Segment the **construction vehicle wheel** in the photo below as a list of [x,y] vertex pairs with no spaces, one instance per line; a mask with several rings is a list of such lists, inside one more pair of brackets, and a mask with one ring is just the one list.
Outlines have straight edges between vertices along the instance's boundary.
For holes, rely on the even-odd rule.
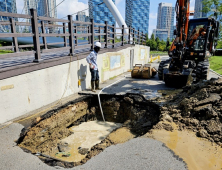
[[158,74],[159,80],[163,80],[163,68],[165,61],[161,61],[158,68]]
[[199,62],[197,66],[196,73],[196,80],[197,82],[201,80],[207,80],[209,76],[209,73],[210,65],[208,60],[204,60],[206,61]]

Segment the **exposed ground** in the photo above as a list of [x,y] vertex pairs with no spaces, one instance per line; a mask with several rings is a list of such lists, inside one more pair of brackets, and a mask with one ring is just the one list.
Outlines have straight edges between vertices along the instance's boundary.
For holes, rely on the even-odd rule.
[[[123,123],[122,127],[114,131],[106,138],[86,152],[79,150],[86,156],[81,161],[75,162],[65,161],[65,158],[59,159],[55,157],[55,153],[59,152],[58,144],[63,139],[73,133],[68,129],[76,125],[93,120],[102,120],[100,110],[97,103],[97,98],[91,97],[88,99],[51,112],[38,118],[30,127],[24,130],[18,142],[19,146],[39,156],[39,158],[49,165],[56,166],[71,167],[83,164],[93,157],[99,154],[106,148],[112,145],[125,142],[133,138],[141,136],[154,138],[163,142],[187,163],[189,169],[222,169],[221,159],[222,151],[222,104],[221,100],[222,94],[222,79],[212,79],[212,80],[201,82],[200,83],[185,87],[177,94],[168,93],[163,90],[164,96],[151,100],[147,100],[141,95],[127,94],[123,96],[107,95],[101,96],[102,106],[106,121]],[[196,136],[205,139],[200,140]],[[196,159],[198,156],[199,160]],[[204,159],[205,161],[201,164]]]

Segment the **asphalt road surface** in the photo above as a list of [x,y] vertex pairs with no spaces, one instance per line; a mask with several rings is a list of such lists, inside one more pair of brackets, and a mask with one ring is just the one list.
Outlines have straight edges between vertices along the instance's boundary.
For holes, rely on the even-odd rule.
[[[140,137],[131,140],[123,144],[114,145],[107,148],[101,153],[90,160],[85,164],[71,169],[88,170],[89,169],[96,170],[100,169],[113,170],[119,170],[123,169],[132,170],[138,169],[137,170],[149,169],[154,170],[181,170],[186,169],[186,165],[181,158],[176,157],[173,152],[166,147],[161,142],[148,138],[144,138]],[[39,170],[64,169],[60,167],[51,167],[45,164],[41,161],[35,156],[29,153],[24,152],[21,148],[18,147],[14,141],[18,139],[23,126],[17,123],[14,123],[9,126],[1,130],[0,131],[0,170]],[[155,79],[145,80],[137,80],[131,79],[128,75],[131,73],[125,73],[126,78],[122,75],[113,80],[109,80],[102,85],[104,87],[122,78],[122,80],[109,88],[105,89],[103,93],[110,93],[123,94],[127,92],[143,93],[145,97],[150,98],[154,95],[157,90],[166,89],[164,82],[158,80],[157,75]],[[211,71],[210,78],[219,76]],[[158,63],[154,61],[153,66],[158,67]],[[166,57],[162,57],[162,59],[167,59],[167,55]]]

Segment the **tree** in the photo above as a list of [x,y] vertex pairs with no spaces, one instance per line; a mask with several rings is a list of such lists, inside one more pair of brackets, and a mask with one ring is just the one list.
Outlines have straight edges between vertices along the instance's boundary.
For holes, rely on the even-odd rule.
[[151,36],[151,40],[155,41],[155,37],[153,33]]
[[209,16],[214,16],[220,23],[219,34],[219,38],[221,41],[222,37],[222,27],[221,29],[222,25],[221,26],[222,18],[222,1],[220,0],[203,0],[203,7],[202,12],[209,14],[212,14]]

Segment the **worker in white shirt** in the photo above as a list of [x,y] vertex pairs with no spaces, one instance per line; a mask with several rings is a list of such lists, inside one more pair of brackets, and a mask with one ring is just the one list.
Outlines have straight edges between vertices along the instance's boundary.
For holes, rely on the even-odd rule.
[[[89,63],[91,75],[91,91],[95,92],[95,90],[97,90],[101,89],[99,87],[99,74],[97,62],[97,58],[98,52],[99,52],[101,47],[101,43],[100,42],[96,42],[94,48],[94,50],[88,55],[86,59],[87,61],[87,63]],[[95,89],[94,88],[95,86]]]

